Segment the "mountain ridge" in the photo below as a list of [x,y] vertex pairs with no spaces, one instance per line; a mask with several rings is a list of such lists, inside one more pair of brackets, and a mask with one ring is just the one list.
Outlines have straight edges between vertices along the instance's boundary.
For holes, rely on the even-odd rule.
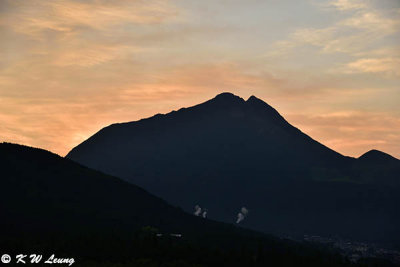
[[[399,219],[396,213],[399,208],[395,203],[397,198],[395,192],[400,184],[397,174],[400,170],[400,164],[394,163],[389,167],[385,164],[370,164],[358,159],[344,156],[318,142],[291,125],[272,107],[256,97],[250,97],[247,101],[230,93],[225,93],[200,104],[143,120],[108,126],[73,149],[66,156],[82,164],[122,178],[140,186],[190,212],[197,203],[210,209],[210,217],[222,221],[232,221],[231,214],[242,205],[249,206],[252,215],[242,223],[253,229],[276,233],[291,232],[302,233],[314,231],[318,234],[334,233],[342,235],[380,240],[389,239],[400,230],[392,224]],[[394,232],[392,236],[367,229],[377,229],[382,227]],[[341,215],[353,221],[350,225],[340,220]],[[375,194],[372,202],[367,198],[368,194]]]
[[389,161],[400,161],[399,159],[385,152],[375,149],[371,149],[360,156],[358,159],[368,160],[372,160]]
[[[230,92],[222,92],[211,99],[190,107],[185,107],[165,113],[159,113],[148,117],[133,121],[122,122],[118,123],[113,123],[103,128],[104,129],[114,126],[130,124],[136,123],[170,115],[174,114],[180,111],[183,111],[200,106],[207,103],[211,103],[220,99],[222,99],[225,104],[233,101],[237,103],[250,104],[254,103],[257,107],[267,107],[267,109],[291,126],[306,135],[300,129],[296,127],[291,125],[278,111],[266,102],[256,96],[252,95],[246,100]],[[400,160],[395,157],[385,152],[376,149],[372,149],[366,152],[358,157],[344,155],[336,151],[331,148],[327,147],[328,148],[343,156],[348,158],[359,159],[371,152],[380,152],[389,156],[397,160]],[[65,157],[67,157],[72,152],[70,151]]]

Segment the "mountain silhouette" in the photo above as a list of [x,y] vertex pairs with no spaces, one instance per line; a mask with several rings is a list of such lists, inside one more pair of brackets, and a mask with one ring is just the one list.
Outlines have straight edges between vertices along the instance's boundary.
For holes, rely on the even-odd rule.
[[116,178],[88,168],[44,150],[7,143],[0,143],[0,165],[1,169],[0,190],[0,205],[2,213],[1,230],[7,229],[8,233],[24,232],[65,231],[69,229],[89,231],[97,227],[99,229],[111,227],[122,229],[133,229],[147,225],[158,227],[172,226],[167,231],[177,231],[187,219],[192,220],[186,213],[169,205],[164,201],[140,188]]
[[399,160],[388,154],[377,150],[371,150],[367,152],[359,157],[359,161],[362,161],[374,164],[398,164]]
[[232,217],[243,205],[251,211],[242,224],[253,229],[280,234],[306,234],[335,235],[366,240],[398,243],[400,239],[399,185],[400,161],[381,152],[370,152],[358,159],[344,156],[316,141],[288,123],[276,110],[263,101],[252,95],[247,101],[230,93],[223,93],[210,100],[195,106],[133,122],[113,124],[104,128],[72,150],[66,157],[89,167],[117,176],[142,187],[150,192],[190,212],[196,203],[209,208],[209,216],[214,219],[232,223]]
[[[10,255],[37,253],[45,256],[55,252],[57,256],[74,257],[79,266],[220,266],[225,263],[231,266],[264,266],[268,265],[291,266],[320,266],[321,262],[328,266],[351,266],[344,262],[342,258],[317,248],[299,244],[288,240],[283,240],[231,225],[205,219],[188,214],[140,188],[115,177],[93,170],[44,150],[7,143],[0,143],[0,209],[1,213],[0,228],[0,247]],[[163,236],[155,236],[158,232]],[[176,232],[175,236],[169,235]]]

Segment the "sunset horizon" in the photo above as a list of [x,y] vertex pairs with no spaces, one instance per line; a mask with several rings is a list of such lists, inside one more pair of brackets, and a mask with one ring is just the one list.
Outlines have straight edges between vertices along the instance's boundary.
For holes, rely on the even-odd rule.
[[316,140],[344,155],[357,157],[372,149],[379,149],[400,159],[400,71],[400,49],[398,42],[400,35],[400,4],[395,1],[356,0],[296,1],[265,2],[254,0],[245,3],[240,1],[225,2],[164,0],[150,1],[82,1],[78,0],[42,1],[6,1],[0,3],[1,62],[0,67],[0,125],[1,140],[44,148],[64,156],[71,149],[105,126],[119,122],[133,121],[204,102],[222,92],[229,91],[244,98],[255,95],[274,107],[292,124]]
[[115,266],[260,267],[269,266],[292,267],[337,267],[400,266],[400,0],[33,0],[0,0],[0,226],[0,264],[60,264],[64,266]]

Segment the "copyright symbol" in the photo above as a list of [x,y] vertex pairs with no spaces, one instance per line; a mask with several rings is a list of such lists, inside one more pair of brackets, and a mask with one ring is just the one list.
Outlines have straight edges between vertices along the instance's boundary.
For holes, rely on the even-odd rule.
[[1,262],[4,263],[9,263],[11,262],[11,258],[10,255],[6,254],[3,254],[1,258]]

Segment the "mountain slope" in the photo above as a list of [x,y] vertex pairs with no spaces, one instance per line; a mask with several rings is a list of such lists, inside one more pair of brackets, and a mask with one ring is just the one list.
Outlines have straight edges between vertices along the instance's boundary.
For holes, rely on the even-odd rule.
[[351,174],[354,179],[361,182],[367,182],[375,184],[386,184],[397,187],[400,185],[400,161],[388,154],[377,150],[371,150],[361,156],[353,162],[351,170]]
[[[59,257],[75,257],[75,266],[220,266],[224,263],[234,266],[263,266],[267,265],[294,266],[318,266],[322,263],[327,266],[348,266],[341,258],[312,247],[278,239],[231,225],[219,223],[190,215],[169,205],[164,201],[151,195],[142,189],[119,179],[87,168],[44,150],[6,143],[0,143],[0,208],[2,216],[0,222],[0,245],[2,251],[14,256],[21,253],[28,255],[36,253],[48,256],[54,253]],[[181,233],[183,237],[169,237],[169,233]],[[155,237],[156,232],[163,233],[165,237]]]
[[377,150],[371,150],[367,152],[359,157],[359,161],[361,161],[376,164],[398,164],[399,162],[399,160],[388,154]]
[[12,228],[27,231],[44,230],[49,231],[85,227],[89,230],[95,227],[104,228],[109,227],[133,229],[151,224],[158,227],[165,226],[170,226],[177,230],[188,216],[183,212],[169,205],[164,201],[151,195],[141,188],[118,179],[87,168],[43,150],[5,143],[1,143],[0,148],[1,185],[0,187],[1,209],[4,216],[0,222],[10,233]]
[[[397,224],[399,220],[398,173],[399,167],[398,160],[387,172],[385,164],[374,167],[375,172],[371,175],[369,167],[362,160],[343,156],[319,143],[289,124],[277,111],[261,100],[253,96],[246,101],[229,93],[223,93],[208,101],[196,106],[134,122],[114,124],[104,128],[71,151],[66,157],[85,165],[115,175],[140,186],[176,205],[190,212],[196,204],[209,208],[210,218],[233,223],[238,210],[243,206],[250,208],[250,215],[243,224],[254,229],[283,234],[335,234],[353,238],[390,241],[400,236]],[[378,174],[383,170],[388,174],[382,177]],[[385,234],[380,229],[386,229]]]

